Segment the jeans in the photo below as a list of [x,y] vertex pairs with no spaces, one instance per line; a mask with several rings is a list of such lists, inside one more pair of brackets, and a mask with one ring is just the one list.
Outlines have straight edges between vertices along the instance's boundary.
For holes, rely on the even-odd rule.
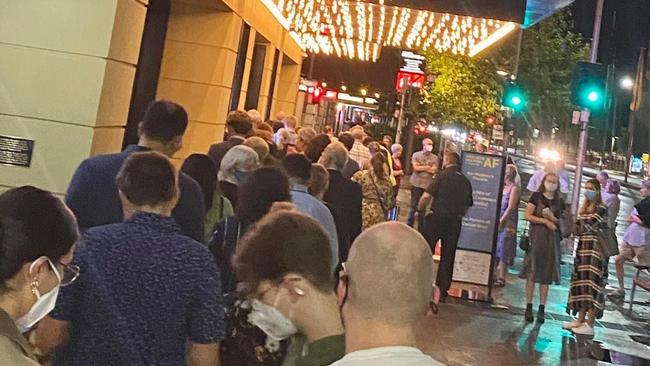
[[[415,214],[417,210],[417,207],[421,197],[425,191],[425,189],[417,187],[411,187],[411,200],[408,215],[407,221],[407,225],[413,227],[415,220]],[[422,230],[422,224],[423,220],[421,217],[418,224],[420,230]]]

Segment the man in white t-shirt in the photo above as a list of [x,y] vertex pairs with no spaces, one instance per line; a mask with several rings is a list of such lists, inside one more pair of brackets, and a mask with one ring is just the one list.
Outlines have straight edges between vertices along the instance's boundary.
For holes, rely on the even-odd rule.
[[415,230],[401,223],[395,222],[386,222],[374,226],[360,234],[352,245],[348,259],[341,274],[337,292],[345,329],[346,345],[346,355],[331,366],[435,366],[442,365],[416,348],[416,336],[415,327],[427,314],[430,305],[433,282],[431,252],[425,239]]

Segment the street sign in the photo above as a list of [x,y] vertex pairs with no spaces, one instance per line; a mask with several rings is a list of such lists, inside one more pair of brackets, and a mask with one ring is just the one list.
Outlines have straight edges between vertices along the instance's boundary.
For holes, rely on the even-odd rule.
[[408,73],[420,74],[424,74],[423,63],[426,58],[424,56],[414,53],[411,51],[402,51],[401,54],[405,64],[404,66],[400,68],[400,71]]
[[572,124],[577,125],[581,124],[580,123],[580,120],[581,112],[579,111],[573,111],[572,120]]
[[411,51],[402,51],[401,54],[404,64],[397,73],[396,88],[397,92],[402,92],[406,87],[423,88],[426,78],[423,64],[426,59],[424,55],[417,54]]
[[424,74],[406,72],[404,71],[399,71],[397,75],[396,86],[396,91],[401,92],[409,86],[416,88],[422,88],[424,85],[425,78]]
[[503,140],[504,134],[503,125],[494,125],[493,128],[492,134],[492,138],[495,140]]
[[646,153],[643,153],[642,156],[642,160],[644,163],[648,163],[650,160],[650,154]]

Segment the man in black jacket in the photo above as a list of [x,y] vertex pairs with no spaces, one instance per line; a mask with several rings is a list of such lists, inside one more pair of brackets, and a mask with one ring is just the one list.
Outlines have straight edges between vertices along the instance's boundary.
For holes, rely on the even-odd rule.
[[[139,140],[137,145],[129,145],[120,153],[95,156],[84,160],[75,173],[66,193],[65,202],[75,214],[81,229],[85,230],[93,227],[122,222],[124,215],[115,179],[122,165],[129,155],[135,152],[155,151],[170,157],[182,148],[182,139],[188,124],[188,115],[183,107],[173,102],[161,100],[151,103],[138,127]],[[204,240],[203,224],[205,216],[205,205],[201,189],[197,182],[180,171],[179,176],[180,199],[173,212],[173,216],[184,234],[200,242]]]
[[226,122],[227,140],[212,145],[209,150],[208,155],[214,163],[218,173],[220,169],[221,162],[226,153],[233,147],[243,143],[244,141],[252,131],[252,121],[248,113],[238,110],[229,113]]
[[423,214],[432,199],[431,213],[426,215],[423,233],[433,252],[437,241],[441,240],[441,257],[436,282],[441,291],[441,300],[444,300],[451,285],[456,251],[462,224],[462,219],[468,208],[473,205],[472,188],[470,181],[459,170],[460,156],[455,152],[445,152],[443,162],[444,170],[437,173],[433,181],[422,196],[418,205],[418,213]]
[[351,244],[361,231],[362,219],[361,213],[362,201],[362,190],[359,184],[343,176],[341,172],[349,159],[346,147],[341,142],[335,142],[328,145],[323,152],[319,162],[328,169],[329,175],[329,187],[324,196],[324,200],[334,209],[336,213],[335,217],[338,235],[339,247],[339,258],[341,262],[345,261]]

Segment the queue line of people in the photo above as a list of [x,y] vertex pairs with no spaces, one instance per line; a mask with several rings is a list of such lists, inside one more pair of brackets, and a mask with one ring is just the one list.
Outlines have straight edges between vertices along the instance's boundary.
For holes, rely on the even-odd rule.
[[[346,133],[338,141],[298,130],[288,116],[273,135],[270,124],[254,120],[254,113],[231,112],[227,121],[228,138],[205,155],[193,154],[178,172],[168,159],[180,150],[188,116],[180,105],[165,100],[151,103],[139,128],[140,141],[121,153],[94,157],[80,164],[64,203],[50,193],[33,187],[16,188],[0,194],[0,364],[104,365],[267,365],[358,365],[372,359],[387,365],[403,365],[402,360],[412,360],[414,365],[439,365],[415,348],[415,325],[429,312],[433,281],[431,277],[431,252],[422,235],[400,223],[386,223],[385,207],[394,205],[393,166],[387,149],[372,146],[370,159],[357,161],[358,171],[349,178],[342,173],[349,165],[349,150],[345,145]],[[370,269],[367,259],[385,250],[381,265]],[[413,276],[421,276],[417,286],[407,286]],[[368,326],[376,331],[359,338]],[[376,278],[392,279],[376,286]],[[401,301],[395,302],[392,295],[399,292]],[[372,310],[374,315],[368,323],[366,313]],[[341,270],[333,271],[339,263],[345,263]],[[277,137],[282,147],[272,142]]]

